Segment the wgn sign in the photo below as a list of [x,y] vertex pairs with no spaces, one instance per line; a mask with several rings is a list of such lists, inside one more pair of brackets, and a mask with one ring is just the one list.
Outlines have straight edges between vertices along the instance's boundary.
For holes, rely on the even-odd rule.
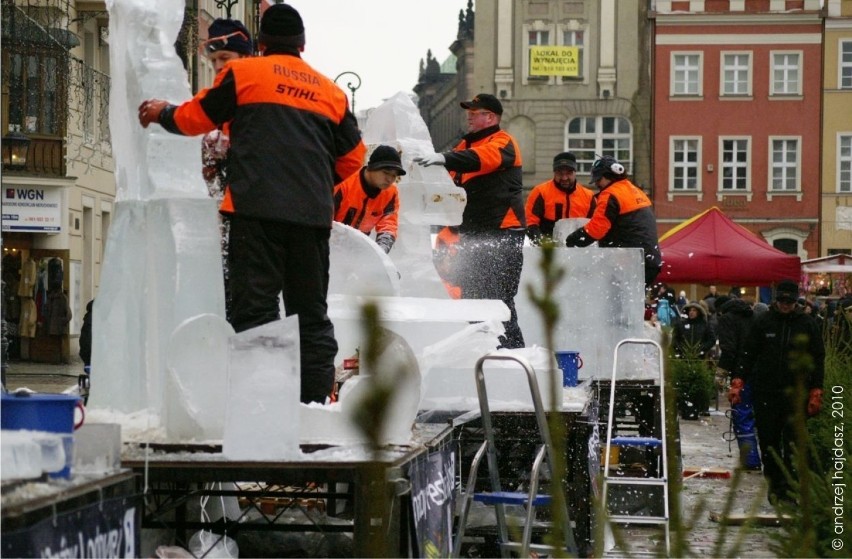
[[61,192],[59,188],[36,187],[30,186],[9,186],[3,188],[2,209],[2,231],[45,232],[59,232],[61,228]]

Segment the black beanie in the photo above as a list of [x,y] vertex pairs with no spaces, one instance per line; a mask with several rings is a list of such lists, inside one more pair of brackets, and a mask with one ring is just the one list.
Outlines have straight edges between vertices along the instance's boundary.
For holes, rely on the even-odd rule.
[[300,47],[304,45],[304,27],[302,19],[297,10],[288,4],[275,4],[266,9],[261,19],[259,40],[268,46],[283,46]]

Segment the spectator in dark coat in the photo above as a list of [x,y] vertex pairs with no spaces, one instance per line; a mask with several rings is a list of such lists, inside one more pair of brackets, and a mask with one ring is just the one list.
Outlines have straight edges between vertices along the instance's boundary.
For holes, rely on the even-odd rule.
[[[775,300],[769,311],[755,321],[748,335],[745,350],[745,380],[752,383],[754,390],[754,407],[765,476],[769,485],[769,500],[773,503],[779,500],[791,501],[790,486],[785,471],[792,476],[797,475],[793,466],[794,424],[797,407],[805,408],[808,416],[816,415],[821,410],[825,354],[822,335],[815,321],[797,306],[798,286],[794,280],[782,280],[776,287]],[[744,383],[732,384],[729,399],[732,404],[739,402]],[[803,394],[796,391],[799,384],[805,388]],[[808,359],[799,358],[796,354],[802,352]]]
[[674,328],[673,345],[676,357],[705,358],[715,345],[715,335],[707,320],[707,314],[705,310],[700,304],[693,302],[685,306],[687,317],[679,322]]
[[[717,309],[718,319],[717,333],[721,354],[718,360],[716,374],[717,378],[725,382],[729,375],[731,379],[744,379],[745,355],[745,345],[754,317],[753,309],[746,301],[735,298],[727,301]],[[743,468],[760,470],[761,462],[756,439],[751,384],[744,381],[739,403],[732,405],[733,426],[740,452],[740,463]]]
[[91,361],[92,337],[92,310],[94,300],[90,300],[87,304],[79,339],[79,355],[83,362],[85,368],[90,367]]

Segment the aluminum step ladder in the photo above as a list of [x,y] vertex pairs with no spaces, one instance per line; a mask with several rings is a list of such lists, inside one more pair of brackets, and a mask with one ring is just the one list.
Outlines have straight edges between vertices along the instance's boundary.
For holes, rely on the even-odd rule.
[[[625,339],[617,343],[614,351],[613,368],[610,387],[609,405],[603,486],[603,501],[610,521],[619,524],[636,524],[659,525],[664,528],[665,533],[666,555],[670,553],[669,503],[665,413],[664,382],[664,352],[657,342],[647,339]],[[659,396],[659,414],[654,430],[655,434],[659,433],[659,438],[635,435],[623,436],[612,436],[617,427],[613,416],[616,406],[616,397],[619,350],[628,345],[646,345],[656,349],[658,356],[658,381],[654,386]],[[640,477],[633,475],[615,475],[610,471],[611,450],[614,447],[621,449],[630,447],[654,450],[651,454],[657,457],[658,463],[646,470],[657,475],[646,477]],[[661,511],[661,514],[636,514],[620,511],[610,501],[612,486],[638,492],[647,487],[656,499],[654,512]]]
[[[553,505],[553,500],[549,494],[539,494],[540,477],[545,463],[552,473],[552,447],[549,430],[534,369],[525,357],[504,353],[489,353],[478,360],[475,367],[475,378],[485,439],[472,460],[466,488],[461,500],[458,530],[454,543],[452,557],[459,557],[472,501],[495,506],[498,538],[502,557],[510,557],[510,551],[521,557],[530,557],[530,552],[545,553],[554,551],[554,546],[531,543],[536,507]],[[520,365],[527,377],[537,423],[542,443],[536,452],[531,471],[528,492],[503,492],[498,467],[497,450],[485,382],[483,368],[485,361],[513,361]],[[525,506],[526,513],[521,542],[510,541],[506,520],[505,505]],[[566,553],[576,554],[577,550],[565,495],[563,516]],[[478,470],[484,456],[488,465],[491,492],[475,493]],[[500,373],[514,370],[508,368]]]

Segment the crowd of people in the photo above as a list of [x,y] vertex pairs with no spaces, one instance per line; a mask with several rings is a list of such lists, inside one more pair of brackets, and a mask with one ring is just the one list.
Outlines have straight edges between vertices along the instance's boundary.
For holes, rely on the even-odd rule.
[[852,293],[823,306],[803,296],[796,280],[777,281],[770,304],[742,299],[735,287],[726,295],[718,293],[714,285],[701,300],[687,301],[683,291],[677,296],[666,284],[657,284],[649,296],[647,315],[652,321],[665,324],[659,314],[674,308],[666,323],[671,329],[671,355],[673,359],[699,359],[715,370],[717,386],[726,391],[731,407],[732,421],[740,451],[740,464],[743,468],[762,471],[768,482],[770,502],[793,501],[789,474],[796,478],[793,456],[796,417],[812,417],[822,409],[825,356],[824,338],[831,337],[839,351],[852,353]]

